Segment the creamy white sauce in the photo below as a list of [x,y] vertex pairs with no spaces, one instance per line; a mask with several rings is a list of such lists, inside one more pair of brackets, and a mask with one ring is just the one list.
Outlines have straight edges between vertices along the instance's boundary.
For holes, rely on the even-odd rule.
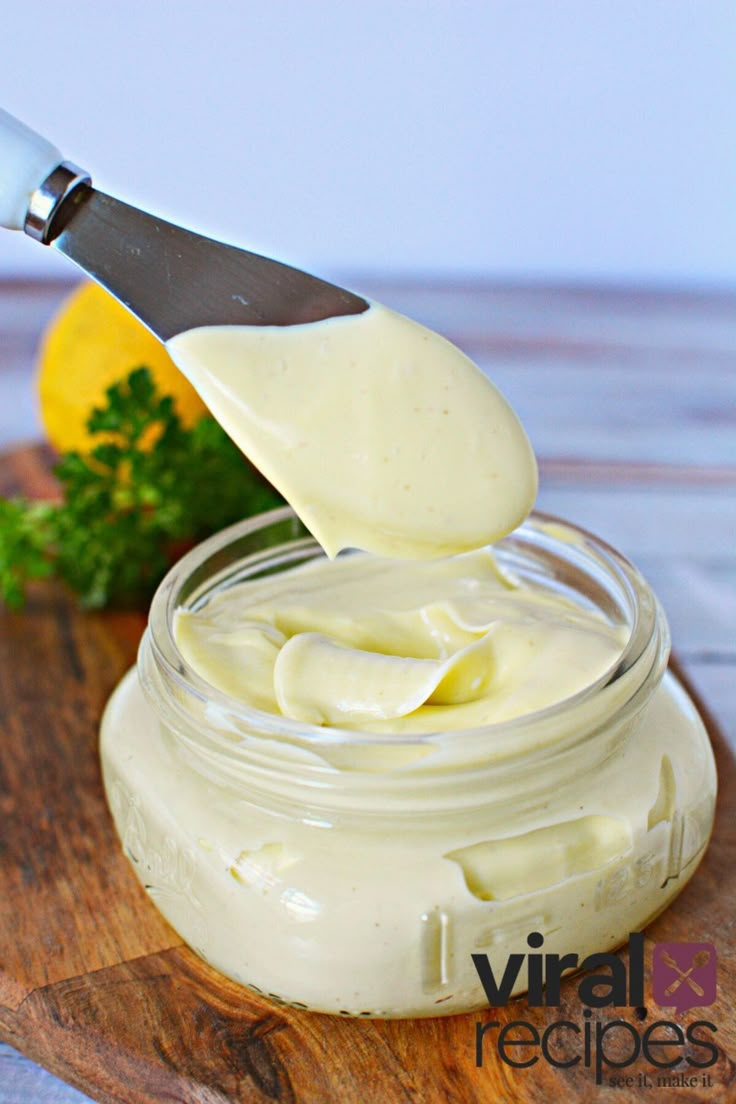
[[[220,971],[263,992],[322,1011],[385,1016],[433,1016],[482,1008],[486,1002],[470,953],[487,953],[499,980],[511,953],[526,953],[528,931],[543,932],[546,952],[580,956],[615,948],[644,926],[682,889],[698,863],[712,823],[716,773],[707,737],[691,703],[669,675],[640,719],[611,727],[602,740],[610,751],[597,762],[581,751],[574,761],[548,756],[525,772],[477,770],[457,779],[442,811],[432,812],[445,767],[427,775],[416,797],[398,800],[395,789],[407,767],[362,779],[333,767],[326,790],[301,785],[299,767],[292,768],[288,798],[264,796],[243,776],[219,783],[204,760],[195,770],[185,748],[145,699],[134,671],[111,698],[102,725],[102,757],[105,786],[119,833],[137,875],[160,910],[185,940]],[[557,719],[560,740],[567,736],[565,717]],[[274,760],[280,761],[283,745],[274,742]],[[523,970],[513,992],[526,989]],[[369,792],[373,812],[362,812]],[[339,803],[344,784],[355,786]]]
[[[390,1016],[425,1016],[480,1008],[486,1003],[470,954],[487,951],[498,978],[531,929],[545,933],[547,952],[587,954],[617,946],[664,907],[693,872],[711,826],[715,777],[708,739],[686,695],[668,678],[640,715],[616,712],[626,699],[627,678],[586,698],[573,723],[592,736],[569,754],[552,754],[578,733],[563,709],[546,718],[526,756],[512,772],[493,758],[493,728],[477,759],[465,760],[459,731],[533,713],[601,680],[620,655],[627,633],[584,604],[504,576],[486,545],[512,530],[529,513],[536,493],[536,467],[527,437],[505,400],[472,362],[442,338],[376,304],[363,315],[286,328],[204,328],[177,336],[167,346],[225,429],[290,502],[331,557],[346,546],[368,550],[224,589],[195,611],[179,610],[173,632],[184,659],[207,683],[256,711],[236,724],[207,698],[161,687],[148,670],[148,703],[135,676],[126,679],[111,700],[103,723],[102,754],[106,790],[120,835],[142,883],[181,935],[221,971],[264,992],[323,1011]],[[356,739],[308,748],[282,731],[295,723],[356,729]],[[209,748],[209,729],[253,756],[249,774]],[[141,663],[155,666],[150,641],[144,641]],[[364,730],[389,736],[361,741]],[[200,736],[182,738],[181,724]]]
[[537,476],[533,452],[522,425],[502,395],[469,358],[438,334],[376,303],[363,314],[286,327],[203,327],[177,335],[166,344],[169,352],[230,436],[291,504],[330,557],[350,546],[389,556],[415,558],[449,555],[491,543],[515,528],[528,515],[536,496]]
[[433,732],[492,724],[546,707],[595,683],[617,661],[629,632],[553,591],[525,586],[501,573],[490,550],[479,550],[446,559],[414,562],[388,559],[357,553],[331,561],[324,558],[270,578],[243,582],[216,594],[203,608],[176,613],[175,637],[182,656],[206,681],[242,703],[309,723],[381,732]]

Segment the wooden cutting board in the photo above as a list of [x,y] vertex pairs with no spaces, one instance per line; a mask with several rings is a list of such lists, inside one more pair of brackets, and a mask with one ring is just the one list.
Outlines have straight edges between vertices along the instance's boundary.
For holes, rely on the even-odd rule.
[[[281,1102],[285,1104],[476,1104],[614,1099],[622,1104],[642,1099],[642,1088],[596,1089],[592,1072],[581,1065],[562,1071],[541,1062],[515,1071],[495,1060],[475,1066],[475,1024],[480,1020],[528,1020],[542,1029],[554,1019],[582,1020],[574,983],[565,983],[562,1009],[528,1009],[524,997],[490,1013],[411,1022],[354,1021],[277,1007],[221,977],[192,954],[153,908],[119,851],[102,792],[97,756],[97,727],[106,698],[135,655],[145,618],[127,613],[82,614],[59,586],[37,587],[23,613],[0,615],[0,1037],[99,1101],[120,1104],[179,1101],[194,1104]],[[650,1089],[652,1101],[724,1101],[736,1099],[736,966],[732,952],[736,904],[736,771],[733,757],[712,722],[708,722],[719,768],[720,792],[715,835],[699,871],[677,902],[647,930],[647,946],[663,940],[713,942],[719,953],[719,1000],[709,1008],[691,1010],[680,1022],[704,1018],[716,1023],[720,1058],[710,1070],[711,1086]],[[44,452],[28,448],[0,458],[0,494],[54,492]],[[641,1030],[644,1022],[675,1015],[651,1004],[647,977],[648,1011],[616,1010]],[[652,1067],[639,1061],[624,1073],[635,1075]]]

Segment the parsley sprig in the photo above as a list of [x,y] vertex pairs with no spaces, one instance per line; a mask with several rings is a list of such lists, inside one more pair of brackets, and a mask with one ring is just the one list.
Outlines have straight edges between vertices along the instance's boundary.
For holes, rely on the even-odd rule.
[[101,440],[88,454],[66,453],[54,469],[62,491],[59,503],[0,498],[0,597],[11,607],[22,606],[30,579],[57,576],[78,594],[81,605],[90,608],[144,603],[183,548],[242,518],[280,504],[281,497],[248,462],[212,417],[204,416],[191,428],[183,427],[172,398],[159,394],[147,368],[140,368],[106,391],[106,404],[91,413],[86,428]]

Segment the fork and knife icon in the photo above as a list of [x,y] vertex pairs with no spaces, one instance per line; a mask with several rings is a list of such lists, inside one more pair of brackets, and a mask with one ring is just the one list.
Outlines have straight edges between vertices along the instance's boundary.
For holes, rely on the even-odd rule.
[[693,972],[708,964],[711,958],[711,951],[704,949],[695,954],[688,969],[684,970],[667,951],[662,950],[660,957],[661,961],[670,969],[676,972],[678,976],[665,990],[665,996],[672,996],[685,982],[699,996],[704,997],[704,990],[692,976]]

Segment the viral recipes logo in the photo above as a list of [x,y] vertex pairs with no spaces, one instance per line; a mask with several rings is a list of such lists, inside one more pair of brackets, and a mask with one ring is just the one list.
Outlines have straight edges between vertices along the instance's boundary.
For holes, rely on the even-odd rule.
[[[517,1019],[504,1024],[494,1020],[476,1023],[476,1065],[482,1066],[490,1045],[503,1063],[516,1069],[529,1068],[541,1060],[560,1070],[579,1065],[593,1069],[596,1084],[625,1085],[652,1087],[656,1082],[646,1073],[626,1077],[625,1071],[641,1058],[651,1065],[658,1087],[692,1087],[711,1084],[710,1075],[702,1072],[716,1063],[720,1052],[712,1039],[718,1027],[708,1019],[697,1019],[685,1027],[665,1018],[645,1025],[644,990],[644,934],[630,933],[628,964],[615,953],[595,953],[580,961],[577,954],[540,953],[545,939],[539,931],[527,935],[528,954],[516,953],[509,955],[502,977],[497,977],[486,954],[472,954],[473,962],[491,1008],[507,1004],[526,971],[528,1007],[560,1007],[562,975],[570,969],[584,971],[577,983],[577,996],[584,1007],[580,1021],[555,1019],[542,1030],[529,1020]],[[717,954],[712,943],[656,943],[652,957],[652,999],[661,1007],[674,1008],[679,1015],[694,1007],[710,1006],[716,999]],[[594,1009],[635,1008],[638,1025],[620,1018],[594,1019]],[[688,1070],[665,1074],[684,1060]]]

